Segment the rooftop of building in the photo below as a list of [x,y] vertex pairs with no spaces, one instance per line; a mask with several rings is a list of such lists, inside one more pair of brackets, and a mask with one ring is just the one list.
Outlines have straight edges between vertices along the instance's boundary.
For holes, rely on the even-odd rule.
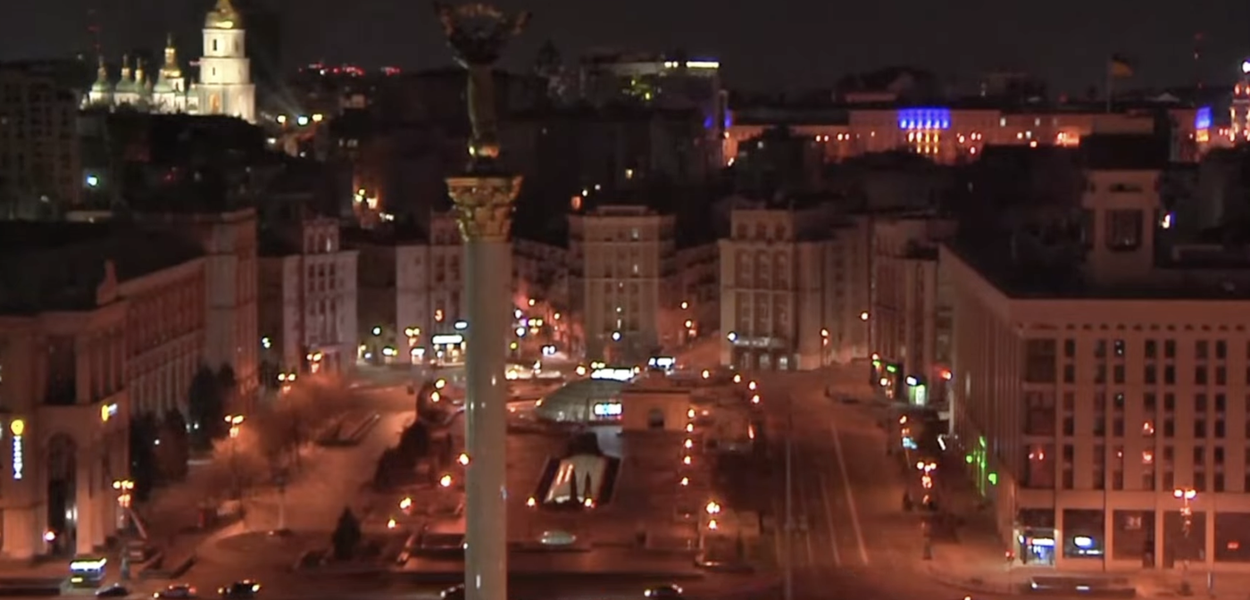
[[1103,285],[1086,277],[1083,272],[1079,246],[1069,247],[1056,246],[1046,255],[1023,256],[1009,239],[970,241],[966,238],[948,241],[942,246],[1007,297],[1020,300],[1063,299],[1232,300],[1250,299],[1250,253],[1218,252],[1219,261],[1211,255],[1175,253],[1161,258],[1148,277],[1138,282]]
[[743,98],[732,104],[735,125],[849,125],[851,112],[860,111],[888,111],[923,107],[942,108],[954,111],[987,111],[1009,116],[1015,114],[1035,116],[1073,115],[1146,117],[1158,110],[1193,108],[1198,107],[1192,100],[1161,93],[1152,95],[1142,93],[1139,97],[1127,100],[1118,100],[1111,113],[1107,112],[1105,102],[1037,99],[1025,102],[1007,101],[999,98],[959,97],[924,102],[912,100],[892,100],[848,102],[839,100],[832,94],[795,97],[774,96]]
[[39,312],[85,310],[95,306],[97,289],[105,274],[105,263],[112,261],[119,284],[188,262],[203,255],[201,249],[192,242],[169,233],[119,222],[89,223],[0,221],[0,314],[34,314]]

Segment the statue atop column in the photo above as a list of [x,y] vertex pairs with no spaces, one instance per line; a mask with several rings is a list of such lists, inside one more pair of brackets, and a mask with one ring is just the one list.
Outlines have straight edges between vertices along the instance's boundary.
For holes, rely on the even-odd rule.
[[483,166],[497,158],[500,150],[494,88],[493,69],[509,39],[523,31],[530,17],[528,11],[508,16],[493,6],[478,3],[453,6],[436,1],[434,7],[457,62],[468,71],[467,93],[472,132],[468,150],[476,165]]

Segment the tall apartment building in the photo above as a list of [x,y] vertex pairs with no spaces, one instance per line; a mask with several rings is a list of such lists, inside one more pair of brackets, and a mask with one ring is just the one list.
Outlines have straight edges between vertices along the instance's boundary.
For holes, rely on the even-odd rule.
[[258,263],[257,220],[255,210],[250,208],[216,210],[192,204],[183,207],[174,204],[152,207],[150,212],[136,212],[134,218],[145,226],[168,230],[199,245],[205,256],[205,344],[202,358],[206,366],[216,371],[226,367],[233,371],[237,384],[239,410],[247,411],[253,406],[258,388],[259,351],[262,345],[258,327]]
[[676,253],[676,270],[678,278],[676,289],[681,320],[677,328],[681,343],[689,343],[718,334],[720,323],[720,277],[719,242],[692,245],[679,248]]
[[354,369],[357,352],[357,251],[342,249],[338,221],[325,218],[302,219],[288,231],[275,234],[263,244],[264,255],[260,259],[260,275],[261,289],[259,305],[261,346],[268,376],[276,377],[280,372],[340,374]]
[[4,526],[0,554],[10,560],[25,560],[48,554],[67,556],[90,554],[115,535],[124,515],[111,482],[130,477],[128,424],[133,416],[183,408],[202,351],[204,266],[200,248],[174,236],[110,224],[8,222],[0,225],[0,415],[5,440],[4,493],[0,500]]
[[953,351],[953,425],[979,489],[993,503],[1004,545],[1030,564],[1112,569],[1182,568],[1192,562],[1196,569],[1241,568],[1250,558],[1250,482],[1250,369],[1250,270],[1242,252],[1228,252],[1223,247],[1155,248],[1161,210],[1158,189],[1160,160],[1134,160],[1135,148],[1122,146],[1110,159],[1089,151],[1082,203],[1084,234],[1070,245],[1085,255],[1076,263],[1055,260],[1062,252],[1044,253],[1049,269],[998,248],[974,250],[955,244],[943,246],[940,261],[951,277],[955,328]]
[[834,227],[827,260],[824,265],[824,279],[829,299],[826,306],[822,329],[827,328],[829,342],[825,347],[830,361],[843,364],[866,359],[870,356],[871,280],[873,263],[872,242],[872,229],[873,217],[869,214],[854,214],[839,218]]
[[730,214],[730,237],[720,241],[720,334],[722,338],[721,363],[744,369],[806,370],[868,356],[870,221],[867,217],[839,215],[835,206],[820,199],[804,199],[782,203],[755,203],[738,199]]
[[72,70],[75,65],[51,62],[0,63],[0,216],[11,218],[35,218],[79,204],[85,184],[78,135],[78,93],[67,84],[67,70]]
[[431,215],[427,239],[381,230],[361,232],[360,239],[351,242],[362,252],[360,268],[362,295],[369,297],[367,303],[362,305],[358,326],[360,330],[360,360],[376,364],[403,364],[437,359],[440,353],[446,358],[460,358],[466,314],[463,295],[463,243],[454,214],[450,212],[436,212]]
[[675,278],[675,217],[661,214],[640,206],[601,206],[594,210],[571,215],[569,219],[570,303],[583,324],[587,357],[624,362],[644,361],[655,353],[678,342],[675,325],[680,325],[673,285]]
[[939,276],[938,261],[938,243],[954,233],[955,223],[926,214],[880,215],[873,220],[872,307],[869,312],[873,376],[887,396],[921,405],[942,403],[945,398],[946,382],[951,375],[949,360],[951,324],[949,291]]
[[824,316],[832,313],[825,290],[824,269],[832,250],[830,242],[833,216],[831,206],[796,207],[791,204],[774,205],[736,200],[730,216],[730,237],[719,241],[721,302],[720,330],[723,337],[721,363],[742,369],[785,370],[810,369],[826,363],[828,329]]

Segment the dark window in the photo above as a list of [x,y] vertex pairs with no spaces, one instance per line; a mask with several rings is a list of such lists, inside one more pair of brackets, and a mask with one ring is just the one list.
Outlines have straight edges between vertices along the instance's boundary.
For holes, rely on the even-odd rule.
[[1105,214],[1105,238],[1107,250],[1116,251],[1131,251],[1137,249],[1141,243],[1143,227],[1143,216],[1140,210],[1107,210]]
[[1055,383],[1057,379],[1056,367],[1057,367],[1056,343],[1055,339],[1031,339],[1026,341],[1025,354],[1025,381],[1031,383]]

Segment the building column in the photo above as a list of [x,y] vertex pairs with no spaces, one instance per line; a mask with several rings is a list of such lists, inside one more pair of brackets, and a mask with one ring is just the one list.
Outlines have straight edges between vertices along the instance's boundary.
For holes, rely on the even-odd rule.
[[[1154,510],[1154,568],[1157,570],[1164,570],[1167,532],[1165,516],[1167,511],[1161,507],[1157,500]],[[1171,500],[1170,493],[1167,500]]]
[[458,223],[464,240],[465,290],[468,317],[466,369],[466,445],[470,460],[466,470],[466,550],[465,577],[466,595],[469,600],[507,600],[507,518],[506,509],[507,423],[505,363],[511,315],[511,253],[508,239],[511,223],[512,202],[520,188],[521,178],[497,175],[471,175],[447,179],[449,192],[456,205]]
[[94,478],[92,474],[95,466],[93,457],[93,453],[79,449],[75,458],[75,483],[74,504],[76,515],[75,530],[75,552],[79,555],[91,555],[95,546],[94,537],[96,533],[98,517],[97,508],[90,488]]

